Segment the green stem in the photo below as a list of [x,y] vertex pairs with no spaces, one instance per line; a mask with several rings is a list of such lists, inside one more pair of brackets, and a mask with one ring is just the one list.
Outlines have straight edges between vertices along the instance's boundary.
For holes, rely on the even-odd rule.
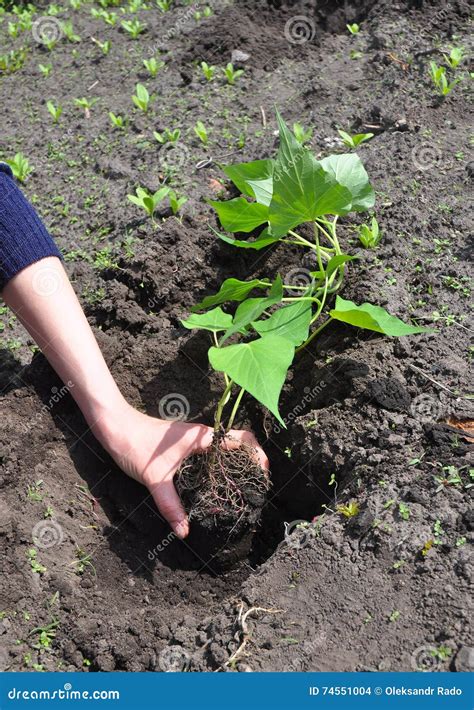
[[333,320],[330,316],[330,318],[322,324],[316,329],[313,332],[305,342],[295,350],[295,354],[301,351]]
[[236,399],[226,428],[226,432],[227,432],[231,429],[240,404],[242,398],[245,391],[244,388],[241,388],[239,393]]
[[319,235],[318,231],[320,228],[315,221],[314,226],[314,230],[316,246],[316,252],[319,270],[323,276],[325,271],[322,262],[320,245],[319,240]]
[[220,429],[223,409],[228,400],[229,395],[234,384],[232,378],[228,383],[224,391],[222,396],[219,401],[216,409],[214,421],[214,429],[215,433],[218,433]]

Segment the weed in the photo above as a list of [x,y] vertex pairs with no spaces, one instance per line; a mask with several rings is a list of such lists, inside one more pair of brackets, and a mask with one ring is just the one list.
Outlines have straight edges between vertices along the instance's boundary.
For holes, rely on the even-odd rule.
[[358,233],[359,239],[361,243],[364,247],[368,249],[372,249],[376,247],[380,243],[381,239],[381,234],[378,223],[375,217],[373,217],[370,226],[367,224],[362,224],[358,229]]
[[150,101],[150,97],[149,93],[147,89],[143,84],[137,83],[136,86],[136,93],[132,97],[133,102],[137,108],[146,113],[148,110]]
[[439,66],[432,60],[430,63],[430,77],[440,96],[444,97],[448,95],[452,90],[461,80],[459,77],[450,82],[448,80],[445,67]]
[[230,61],[223,70],[225,76],[229,85],[234,85],[236,80],[245,73],[243,69],[234,69],[233,65]]
[[301,145],[303,145],[311,140],[313,132],[312,127],[306,128],[299,122],[295,122],[293,125],[293,132],[296,139]]
[[127,198],[134,204],[145,210],[149,217],[153,220],[155,211],[158,206],[170,192],[170,188],[166,187],[162,187],[152,194],[142,187],[138,187],[136,190],[136,195],[127,194]]
[[138,38],[140,34],[144,32],[146,28],[145,24],[140,22],[137,18],[133,20],[125,20],[121,22],[121,26],[130,36],[134,40]]
[[194,127],[194,131],[200,140],[204,145],[208,145],[209,139],[208,132],[205,126],[202,121],[197,121],[196,125]]
[[337,511],[346,518],[350,518],[354,517],[359,514],[360,510],[359,504],[355,501],[351,501],[346,504],[341,504],[337,506]]
[[33,572],[41,575],[47,571],[46,567],[40,564],[37,559],[38,551],[34,548],[29,548],[26,553],[30,566]]
[[351,135],[345,131],[338,129],[338,132],[345,146],[351,149],[355,149],[362,143],[367,141],[371,139],[374,135],[373,133],[365,133],[355,134]]
[[360,31],[360,25],[356,23],[351,23],[353,24],[346,24],[346,27],[351,35],[355,35],[359,33]]
[[207,81],[212,81],[215,75],[215,73],[217,69],[217,67],[209,65],[204,61],[202,61],[200,65],[203,74]]
[[153,134],[155,138],[160,144],[171,143],[175,143],[179,140],[181,133],[179,128],[172,130],[165,128],[163,134],[155,131]]
[[24,183],[28,177],[33,171],[28,160],[23,153],[20,152],[15,154],[14,158],[5,161],[10,167],[12,171],[14,176],[19,182]]
[[46,65],[40,64],[39,62],[38,67],[42,74],[45,78],[49,77],[50,74],[52,70],[53,65],[50,63]]
[[58,123],[63,111],[62,106],[58,104],[57,106],[50,100],[48,100],[46,105],[49,112],[53,118],[53,123],[56,124]]
[[185,196],[178,197],[174,191],[170,191],[168,195],[171,209],[174,215],[177,215],[181,211],[181,207],[189,200]]
[[125,126],[125,120],[122,116],[118,115],[116,115],[112,112],[109,112],[109,117],[112,124],[115,128],[123,129]]
[[143,60],[143,64],[149,73],[152,78],[156,77],[158,72],[165,66],[165,61],[157,60],[154,56],[148,60],[147,59]]

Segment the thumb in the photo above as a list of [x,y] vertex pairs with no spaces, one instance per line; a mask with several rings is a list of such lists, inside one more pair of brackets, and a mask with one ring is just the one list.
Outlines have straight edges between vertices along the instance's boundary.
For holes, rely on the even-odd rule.
[[163,516],[171,526],[176,536],[181,539],[185,538],[189,533],[189,524],[186,513],[182,505],[173,483],[172,480],[165,480],[149,487],[151,493],[158,509]]

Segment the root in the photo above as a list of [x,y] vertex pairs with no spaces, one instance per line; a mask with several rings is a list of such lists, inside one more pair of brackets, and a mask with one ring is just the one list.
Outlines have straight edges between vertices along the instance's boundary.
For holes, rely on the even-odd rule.
[[218,435],[210,448],[203,453],[192,456],[184,462],[175,479],[176,488],[184,504],[191,509],[194,517],[203,517],[211,515],[238,517],[246,511],[249,499],[264,498],[271,484],[267,475],[254,459],[254,451],[251,447],[243,445],[237,449],[228,450],[221,447],[221,436]]
[[248,643],[251,639],[251,633],[248,627],[247,620],[250,616],[256,616],[260,613],[274,614],[283,613],[284,610],[271,608],[257,607],[252,607],[244,612],[244,602],[240,601],[239,610],[237,619],[238,629],[234,637],[240,642],[238,647],[225,663],[218,668],[216,672],[234,664],[239,660],[241,656],[249,654],[243,654]]

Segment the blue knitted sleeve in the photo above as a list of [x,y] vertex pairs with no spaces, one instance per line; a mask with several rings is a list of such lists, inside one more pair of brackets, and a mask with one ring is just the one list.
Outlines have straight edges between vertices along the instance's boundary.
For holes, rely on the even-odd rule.
[[61,258],[59,250],[34,209],[17,186],[10,168],[7,164],[0,163],[0,291],[13,276],[29,265],[46,257],[55,256]]

